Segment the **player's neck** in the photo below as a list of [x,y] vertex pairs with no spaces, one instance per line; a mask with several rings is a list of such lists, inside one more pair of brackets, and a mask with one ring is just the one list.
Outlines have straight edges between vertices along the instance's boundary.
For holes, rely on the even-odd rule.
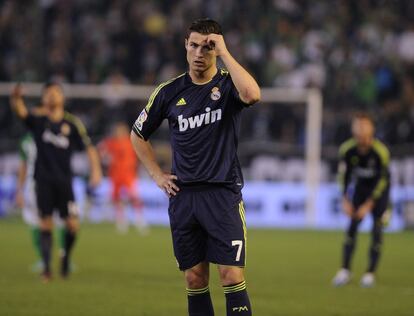
[[189,74],[193,83],[200,85],[205,84],[211,81],[213,77],[217,74],[217,70],[218,71],[216,66],[212,67],[210,67],[210,68],[203,72],[198,72],[190,69]]
[[49,111],[48,114],[48,118],[53,122],[58,122],[62,120],[64,116],[64,109],[59,107]]

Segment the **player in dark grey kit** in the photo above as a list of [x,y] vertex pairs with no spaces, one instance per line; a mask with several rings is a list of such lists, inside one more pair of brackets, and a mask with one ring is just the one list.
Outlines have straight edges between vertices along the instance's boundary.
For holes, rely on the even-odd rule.
[[[175,255],[180,269],[184,272],[188,294],[188,311],[191,316],[214,315],[209,289],[209,262],[217,264],[227,303],[227,315],[252,315],[244,275],[246,251],[246,230],[244,209],[241,192],[243,181],[240,165],[237,156],[238,134],[240,127],[240,118],[242,109],[260,100],[260,90],[255,80],[230,54],[226,47],[219,24],[211,19],[203,19],[193,22],[189,28],[185,43],[189,71],[160,85],[152,94],[146,106],[134,124],[131,139],[138,156],[158,186],[170,197],[169,213]],[[166,173],[161,170],[148,139],[164,119],[168,119],[173,156],[172,173]],[[216,63],[217,56],[221,59],[227,70],[217,68]]]
[[64,111],[64,98],[62,90],[59,85],[52,83],[45,86],[42,98],[43,107],[41,112],[35,114],[29,112],[23,101],[21,88],[17,85],[11,97],[11,104],[18,117],[22,119],[33,135],[37,151],[34,174],[37,205],[39,210],[41,235],[40,240],[41,252],[44,268],[42,275],[45,282],[49,281],[51,276],[50,263],[52,240],[51,234],[53,223],[52,218],[53,212],[57,210],[61,218],[65,221],[66,227],[64,246],[64,251],[61,258],[61,277],[67,277],[69,272],[69,263],[70,253],[74,244],[79,224],[77,217],[78,213],[74,199],[72,184],[72,173],[70,165],[71,156],[74,150],[86,150],[91,166],[91,173],[90,182],[92,186],[97,185],[101,177],[101,171],[99,158],[95,149],[91,142],[81,121],[74,116]]
[[[356,242],[358,226],[367,214],[371,213],[373,219],[372,236],[372,241],[369,253],[369,263],[366,272],[361,279],[361,287],[372,287],[375,282],[375,273],[380,256],[383,225],[386,220],[389,203],[390,180],[389,167],[390,154],[386,146],[374,137],[374,124],[371,118],[364,114],[359,114],[352,120],[352,129],[353,137],[340,146],[340,156],[339,175],[343,191],[343,210],[350,218],[350,222],[343,248],[342,266],[333,279],[333,285],[340,286],[347,284],[351,279],[350,265]],[[352,194],[348,191],[354,185]]]

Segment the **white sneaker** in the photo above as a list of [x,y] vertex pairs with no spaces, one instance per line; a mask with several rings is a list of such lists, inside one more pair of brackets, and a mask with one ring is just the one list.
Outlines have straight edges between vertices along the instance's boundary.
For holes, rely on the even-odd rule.
[[342,268],[336,274],[332,281],[332,285],[336,287],[337,287],[343,286],[349,283],[351,279],[351,273],[349,270]]
[[375,277],[373,273],[370,273],[368,272],[364,274],[361,279],[360,284],[361,287],[368,288],[373,287],[375,284]]

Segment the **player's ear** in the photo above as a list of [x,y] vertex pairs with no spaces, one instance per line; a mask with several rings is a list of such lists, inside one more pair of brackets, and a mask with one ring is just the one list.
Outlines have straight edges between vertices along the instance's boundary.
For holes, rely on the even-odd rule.
[[186,39],[185,37],[185,47],[187,50],[188,41],[187,37]]

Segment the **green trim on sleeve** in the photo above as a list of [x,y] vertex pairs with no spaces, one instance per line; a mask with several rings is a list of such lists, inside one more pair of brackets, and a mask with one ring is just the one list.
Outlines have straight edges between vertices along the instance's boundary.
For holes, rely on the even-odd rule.
[[381,196],[385,189],[388,185],[389,182],[388,169],[390,161],[390,155],[389,151],[385,145],[378,140],[374,140],[373,145],[373,149],[378,155],[380,159],[381,163],[381,176],[377,184],[374,189],[372,194],[372,198],[375,200],[381,197]]

